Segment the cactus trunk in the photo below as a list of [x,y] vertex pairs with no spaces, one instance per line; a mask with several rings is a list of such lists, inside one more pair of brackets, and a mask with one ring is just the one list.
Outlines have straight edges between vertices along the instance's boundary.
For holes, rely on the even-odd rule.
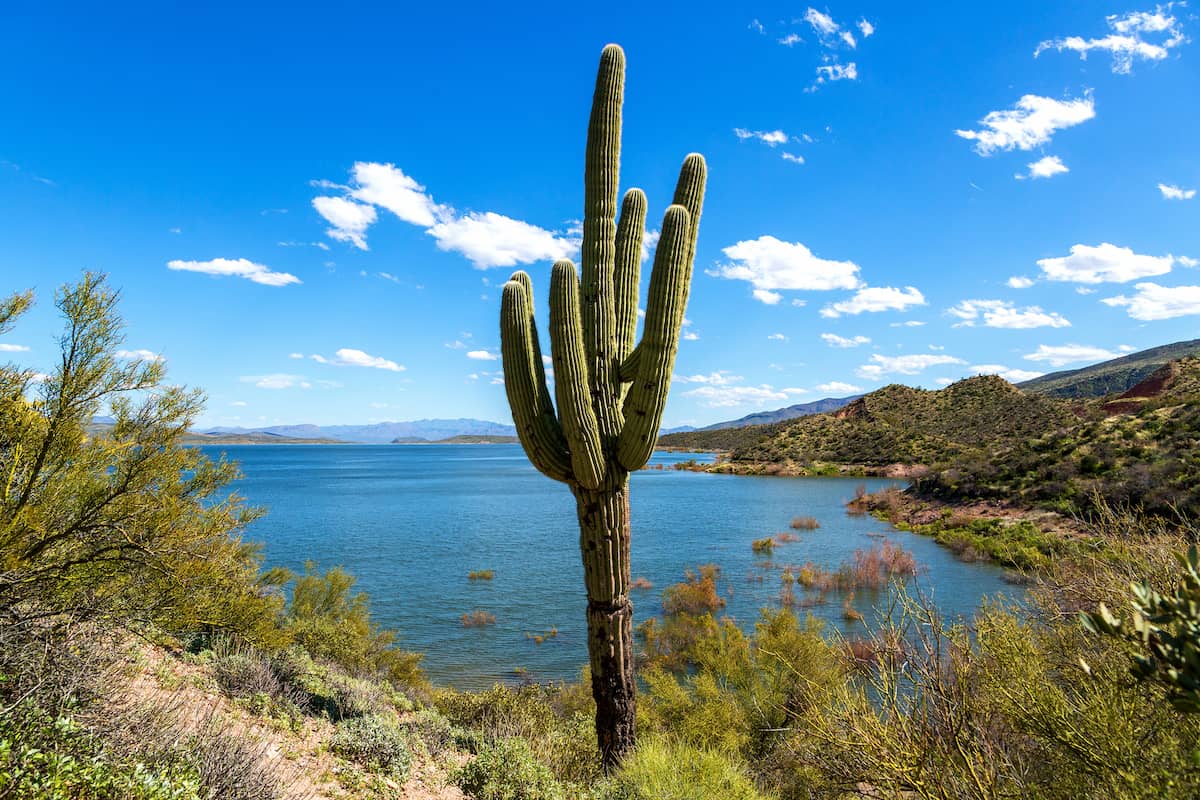
[[586,148],[582,277],[570,261],[560,260],[552,266],[550,319],[557,413],[550,399],[533,312],[532,284],[527,274],[518,272],[503,286],[501,332],[505,386],[519,438],[531,462],[540,472],[569,485],[576,498],[587,596],[588,643],[598,742],[605,770],[615,767],[634,745],[636,700],[630,581],[630,532],[629,473],[643,467],[653,451],[668,393],[689,288],[706,177],[705,160],[695,153],[684,159],[673,203],[665,214],[653,268],[642,340],[635,347],[642,243],[646,209],[645,196],[637,188],[627,192],[616,220],[625,54],[610,44],[601,55]]

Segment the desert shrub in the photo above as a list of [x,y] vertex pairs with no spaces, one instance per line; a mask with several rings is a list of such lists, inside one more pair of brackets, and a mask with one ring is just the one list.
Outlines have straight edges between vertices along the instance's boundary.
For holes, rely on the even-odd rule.
[[814,530],[820,527],[818,520],[811,516],[799,516],[792,519],[790,523],[790,528],[798,530]]
[[317,658],[329,660],[360,676],[382,676],[402,687],[422,687],[425,682],[419,667],[421,656],[394,648],[396,632],[381,629],[370,620],[369,597],[363,592],[351,594],[355,578],[339,568],[331,568],[322,574],[317,572],[314,563],[308,562],[304,574],[296,577],[285,625],[297,642]]
[[398,726],[394,718],[383,715],[372,715],[341,720],[337,725],[334,733],[329,742],[330,752],[357,763],[369,769],[388,774],[399,780],[405,780],[411,765],[411,754],[405,734]]
[[535,758],[527,743],[520,739],[504,738],[483,746],[475,756],[454,773],[453,781],[472,800],[565,800],[566,794],[550,770]]
[[468,575],[469,580],[484,580],[491,581],[494,577],[494,571],[490,569],[486,569],[484,570],[470,571]]
[[742,769],[726,755],[661,737],[656,737],[640,743],[632,755],[627,758],[602,793],[604,800],[731,800],[766,800]]
[[495,615],[489,612],[479,609],[468,613],[464,613],[461,617],[461,623],[463,627],[484,627],[494,625],[496,621]]
[[414,714],[406,723],[406,728],[422,742],[430,754],[436,756],[448,749],[454,743],[455,735],[455,729],[451,722],[434,708],[424,708]]

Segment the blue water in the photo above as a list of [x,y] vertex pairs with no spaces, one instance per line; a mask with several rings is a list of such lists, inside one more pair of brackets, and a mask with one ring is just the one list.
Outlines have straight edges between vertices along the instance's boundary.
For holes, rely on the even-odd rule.
[[[476,689],[523,673],[536,680],[575,679],[586,660],[585,604],[574,503],[568,488],[535,472],[518,445],[253,445],[204,447],[240,463],[244,476],[234,488],[252,504],[266,507],[268,514],[249,528],[248,537],[265,543],[266,563],[301,570],[309,558],[323,567],[341,565],[358,577],[358,588],[370,593],[373,618],[382,626],[400,630],[402,647],[425,653],[424,667],[434,683]],[[780,570],[762,569],[764,559],[753,554],[750,541],[788,530],[792,517],[809,514],[820,520],[820,530],[798,533],[801,541],[776,546],[774,562],[796,564],[811,561],[831,571],[886,535],[913,553],[923,570],[917,582],[946,616],[971,616],[982,598],[1011,590],[996,567],[960,562],[928,538],[898,531],[872,518],[847,516],[844,505],[861,482],[873,491],[894,482],[881,479],[745,477],[650,469],[632,475],[632,574],[652,580],[655,588],[634,592],[635,624],[660,612],[659,591],[682,578],[685,569],[708,563],[721,565],[727,614],[751,626],[761,607],[777,602]],[[831,594],[829,603],[810,610],[836,627],[846,629],[840,597]],[[460,616],[477,608],[496,615],[494,626],[464,629]],[[886,604],[886,595],[858,594],[855,605],[871,618],[871,606]],[[651,463],[667,464],[698,456],[657,452]],[[492,581],[468,581],[469,570],[494,569]],[[536,645],[526,634],[543,633],[556,626],[558,636]]]

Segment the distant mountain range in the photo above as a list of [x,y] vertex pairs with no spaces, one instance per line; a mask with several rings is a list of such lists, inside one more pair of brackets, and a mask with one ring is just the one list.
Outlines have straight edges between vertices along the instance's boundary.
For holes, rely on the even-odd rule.
[[1064,398],[1092,398],[1125,392],[1142,382],[1166,363],[1187,357],[1200,355],[1200,339],[1159,346],[1079,369],[1055,372],[1016,385],[1024,391]]
[[[798,404],[771,411],[757,412],[735,420],[715,423],[695,430],[706,431],[745,427],[752,425],[766,425],[806,416],[838,410],[858,399],[861,395],[840,398],[827,398],[802,404]],[[673,430],[664,433],[678,432]]]
[[426,442],[437,441],[458,437],[515,437],[516,431],[514,426],[494,422],[464,418],[460,419],[430,419],[400,422],[384,422],[367,425],[339,425],[321,426],[310,424],[270,426],[259,428],[225,427],[211,428],[198,433],[232,435],[267,434],[283,437],[301,438],[310,440],[321,439],[359,443]]

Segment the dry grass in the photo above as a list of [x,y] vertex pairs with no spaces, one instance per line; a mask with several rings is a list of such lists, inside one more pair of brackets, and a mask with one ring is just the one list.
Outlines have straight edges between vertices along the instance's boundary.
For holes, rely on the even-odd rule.
[[813,516],[799,516],[792,519],[790,523],[790,528],[797,530],[814,530],[820,527],[819,523]]
[[484,627],[495,624],[496,618],[494,614],[480,609],[477,609],[471,612],[461,615],[461,622],[463,627],[471,628],[474,627]]
[[468,575],[468,579],[473,581],[480,580],[491,581],[494,577],[494,571],[490,569],[483,570],[471,571]]
[[630,590],[649,590],[655,585],[648,579],[642,576],[640,576],[633,579],[630,584]]
[[762,555],[770,555],[773,551],[775,544],[775,540],[771,537],[764,537],[766,538],[757,539],[752,542],[752,549],[754,553]]

